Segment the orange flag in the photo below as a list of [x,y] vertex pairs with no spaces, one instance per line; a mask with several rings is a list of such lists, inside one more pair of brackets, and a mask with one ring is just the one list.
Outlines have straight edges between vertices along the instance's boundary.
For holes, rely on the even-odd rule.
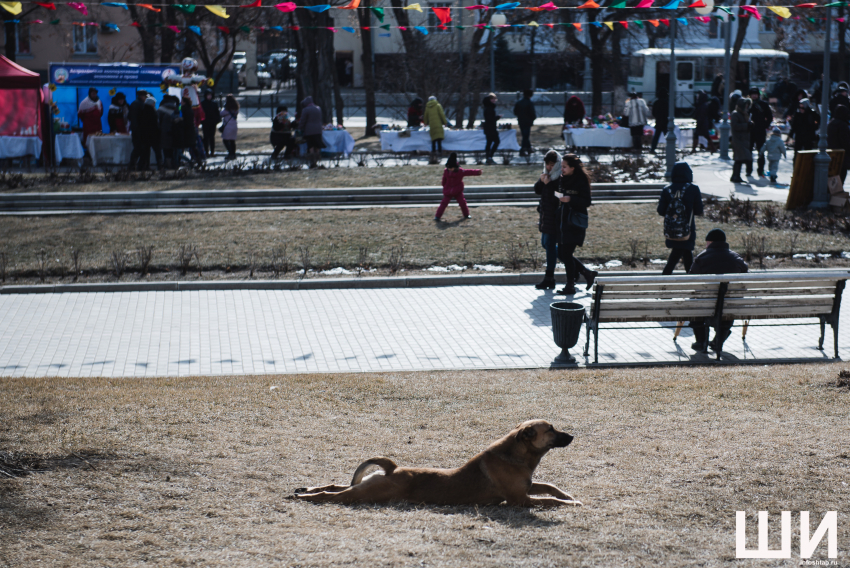
[[359,7],[360,3],[361,0],[351,0],[348,4],[339,8],[339,9],[352,10],[356,9]]
[[139,6],[155,12],[161,12],[161,9],[157,8],[150,4],[136,4]]
[[648,21],[655,27],[659,27],[659,21],[657,20],[646,20]]
[[582,27],[581,23],[574,23],[572,24],[578,31],[582,31]]
[[579,6],[578,5],[578,9],[593,9],[598,8],[601,6],[598,4],[593,0],[587,0],[583,5]]

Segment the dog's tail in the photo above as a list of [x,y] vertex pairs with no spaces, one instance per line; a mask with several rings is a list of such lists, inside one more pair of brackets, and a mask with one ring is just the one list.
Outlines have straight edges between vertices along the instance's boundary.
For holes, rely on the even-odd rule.
[[391,459],[384,457],[375,457],[365,461],[355,470],[352,481],[350,485],[353,486],[359,484],[365,475],[366,470],[373,465],[377,466],[383,469],[386,475],[390,475],[398,467]]

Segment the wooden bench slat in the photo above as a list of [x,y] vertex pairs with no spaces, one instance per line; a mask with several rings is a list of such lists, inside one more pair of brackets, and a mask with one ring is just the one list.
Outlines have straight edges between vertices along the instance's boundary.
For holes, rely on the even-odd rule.
[[724,312],[728,308],[754,305],[755,306],[774,307],[797,306],[817,306],[826,308],[827,312],[831,311],[833,303],[834,297],[817,296],[804,298],[800,297],[778,298],[725,298],[724,303]]
[[770,289],[799,288],[803,289],[810,288],[829,288],[834,290],[839,280],[836,279],[832,280],[798,281],[781,281],[769,282],[761,281],[753,282],[747,281],[729,282],[728,291],[759,289]]
[[652,285],[640,284],[621,284],[605,285],[603,292],[603,296],[613,292],[668,291],[691,290],[698,290],[713,291],[716,293],[719,288],[719,283],[699,284],[656,284]]
[[831,308],[826,310],[822,307],[816,306],[796,306],[774,307],[748,307],[731,307],[723,311],[723,319],[749,319],[756,316],[782,316],[782,318],[807,317],[829,313]]
[[683,291],[679,290],[669,291],[622,292],[614,292],[609,294],[608,290],[604,290],[603,301],[634,299],[658,299],[662,300],[677,299],[687,299],[691,298],[698,299],[704,299],[717,298],[718,294],[718,290],[708,291]]
[[607,310],[611,309],[623,311],[625,310],[634,311],[650,311],[658,309],[698,309],[707,308],[714,309],[716,304],[715,299],[689,299],[653,301],[613,301],[605,302],[604,298],[599,310],[603,313]]
[[850,271],[844,270],[808,272],[775,272],[715,275],[648,276],[625,276],[619,277],[599,276],[596,281],[601,285],[626,284],[675,284],[695,282],[699,283],[730,282],[743,280],[752,281],[774,281],[805,282],[817,280],[830,280],[834,281],[850,279]]
[[647,321],[647,318],[661,318],[657,321],[674,321],[687,320],[692,317],[710,317],[714,315],[714,308],[706,309],[684,310],[685,309],[645,311],[639,312],[625,310],[613,310],[602,313],[599,316],[599,322],[610,321]]
[[733,298],[748,297],[752,298],[765,297],[763,298],[784,296],[789,297],[814,296],[835,297],[835,288],[795,289],[790,289],[784,288],[776,290],[751,290],[730,292],[726,294],[726,298]]

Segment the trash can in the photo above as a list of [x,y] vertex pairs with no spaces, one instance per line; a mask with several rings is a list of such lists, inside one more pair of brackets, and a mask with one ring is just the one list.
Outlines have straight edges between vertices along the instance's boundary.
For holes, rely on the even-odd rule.
[[576,346],[585,317],[585,308],[580,304],[572,302],[555,302],[549,305],[552,322],[553,335],[556,345],[562,349],[561,353],[553,360],[557,364],[568,364],[576,362],[575,358],[569,354],[569,349]]

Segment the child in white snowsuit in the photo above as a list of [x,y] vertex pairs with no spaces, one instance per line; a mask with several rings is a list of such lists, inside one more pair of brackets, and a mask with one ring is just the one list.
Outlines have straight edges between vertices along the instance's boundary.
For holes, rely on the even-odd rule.
[[770,182],[776,185],[778,168],[780,157],[786,157],[786,153],[785,144],[781,136],[781,132],[778,127],[774,127],[771,136],[763,145],[761,149],[762,154],[766,152],[768,163]]

